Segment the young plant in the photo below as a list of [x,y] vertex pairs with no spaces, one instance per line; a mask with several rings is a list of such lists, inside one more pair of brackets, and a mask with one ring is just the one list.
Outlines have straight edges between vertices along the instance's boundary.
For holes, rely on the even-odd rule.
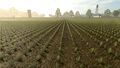
[[4,55],[4,53],[2,52],[0,52],[0,61],[3,61]]
[[100,45],[100,48],[103,44],[102,40],[99,45]]
[[103,64],[103,58],[101,57],[97,59],[97,61],[99,64]]
[[106,42],[110,41],[108,40],[110,39],[106,39]]
[[120,42],[120,39],[118,39],[118,42]]
[[23,62],[24,60],[24,55],[23,54],[19,52],[20,53],[17,53],[16,57],[15,55],[15,60],[18,62]]
[[112,52],[112,48],[109,48],[108,51],[109,54],[113,53]]
[[37,54],[36,59],[39,63],[42,63],[41,56],[42,55],[38,55]]
[[95,54],[95,48],[91,48],[90,51],[91,53]]
[[116,41],[114,44],[115,48],[118,44]]
[[81,57],[79,56],[76,58],[77,62],[80,62]]
[[87,41],[86,45],[90,44],[88,43]]

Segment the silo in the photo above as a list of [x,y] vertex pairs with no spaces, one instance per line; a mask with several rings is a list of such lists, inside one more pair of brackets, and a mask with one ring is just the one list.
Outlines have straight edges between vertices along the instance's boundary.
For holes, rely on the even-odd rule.
[[30,19],[32,17],[31,10],[27,10],[28,16]]

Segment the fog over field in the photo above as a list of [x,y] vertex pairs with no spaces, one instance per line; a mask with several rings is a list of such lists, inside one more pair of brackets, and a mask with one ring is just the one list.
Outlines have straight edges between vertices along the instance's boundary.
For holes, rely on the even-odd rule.
[[0,68],[120,68],[120,0],[0,0]]
[[[104,12],[104,10],[109,9],[112,11],[116,9],[119,9],[120,3],[119,5],[120,1],[120,0],[93,0],[95,1],[87,0],[0,0],[0,9],[4,9],[8,10],[13,7],[19,10],[20,11],[26,12],[29,8],[30,9],[34,12],[36,12],[41,15],[42,14],[43,16],[43,14],[47,16],[49,16],[49,14],[54,15],[56,8],[60,8],[61,10],[61,12],[62,14],[67,11],[73,10],[75,13],[75,11],[79,11],[80,13],[80,14],[84,15],[82,14],[86,14],[86,11],[89,9],[93,10],[92,11],[92,13],[94,13],[96,9],[95,9],[97,4],[99,4],[99,12],[103,14]],[[21,12],[20,14],[22,14]]]

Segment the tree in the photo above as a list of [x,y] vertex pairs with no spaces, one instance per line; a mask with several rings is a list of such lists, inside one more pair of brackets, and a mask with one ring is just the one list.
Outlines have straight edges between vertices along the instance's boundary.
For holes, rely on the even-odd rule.
[[59,17],[61,16],[61,13],[59,8],[58,7],[55,13],[56,16]]
[[105,16],[109,17],[111,14],[111,13],[110,9],[106,9],[104,13]]
[[92,14],[90,9],[88,9],[86,13],[86,14],[90,19],[92,16]]
[[120,13],[118,10],[114,10],[113,13],[114,16],[117,17],[118,17],[118,16]]
[[75,16],[77,17],[81,16],[80,15],[79,11],[76,11]]
[[118,9],[119,13],[119,17],[120,15],[120,9]]
[[13,8],[10,8],[10,11],[13,18],[15,18],[17,10],[15,7],[11,7]]
[[118,9],[118,10],[120,14],[120,9]]
[[64,12],[63,16],[65,17],[69,17],[69,12]]
[[74,12],[71,10],[70,9],[69,16],[72,17],[74,16]]

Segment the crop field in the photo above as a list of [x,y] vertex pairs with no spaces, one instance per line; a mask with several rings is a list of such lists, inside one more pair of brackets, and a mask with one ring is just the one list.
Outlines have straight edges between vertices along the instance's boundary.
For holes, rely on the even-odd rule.
[[40,19],[28,20],[1,20],[0,23],[0,68],[120,68],[120,20],[115,18],[116,19],[82,19],[74,18],[69,19],[65,18],[59,19],[51,19],[47,18],[49,19],[45,19],[39,20]]

